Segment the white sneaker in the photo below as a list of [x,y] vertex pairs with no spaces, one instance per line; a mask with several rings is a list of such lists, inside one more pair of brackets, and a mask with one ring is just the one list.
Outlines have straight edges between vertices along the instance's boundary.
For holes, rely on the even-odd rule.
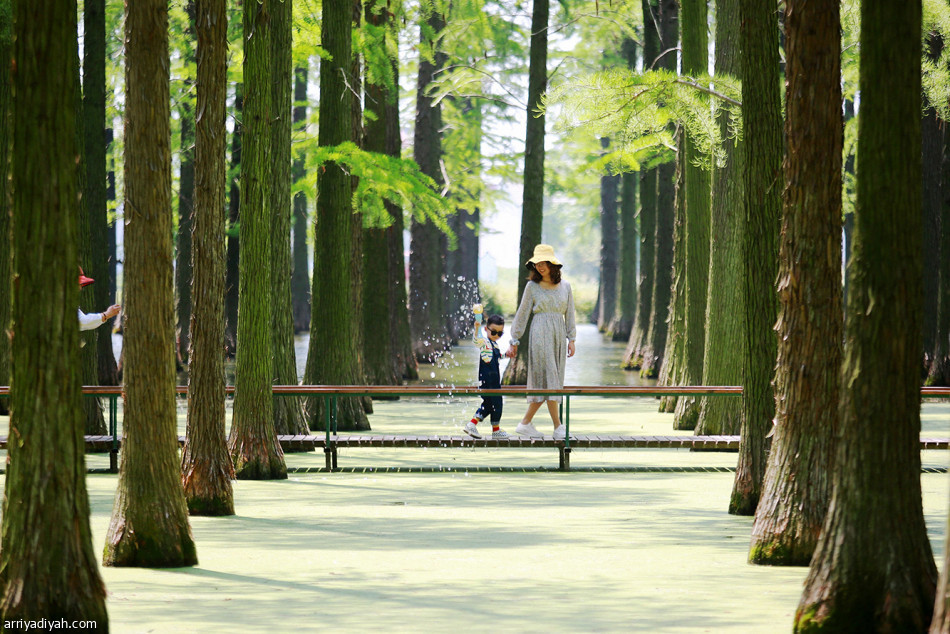
[[492,432],[492,439],[508,439],[510,438],[509,434],[505,431],[501,429]]
[[562,424],[554,430],[553,433],[554,440],[565,440],[566,436],[566,428],[564,424]]
[[524,424],[520,423],[516,426],[515,431],[517,434],[522,435],[533,438],[543,438],[543,434],[536,429],[532,423]]
[[463,430],[464,433],[475,439],[481,439],[482,437],[480,433],[478,432],[477,427],[474,423],[469,422],[464,425]]

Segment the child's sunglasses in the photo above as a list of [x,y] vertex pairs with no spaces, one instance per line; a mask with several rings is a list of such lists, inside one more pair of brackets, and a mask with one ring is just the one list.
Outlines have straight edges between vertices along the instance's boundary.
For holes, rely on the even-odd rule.
[[503,335],[504,331],[503,329],[501,330],[495,330],[488,328],[488,333],[491,335],[499,336]]

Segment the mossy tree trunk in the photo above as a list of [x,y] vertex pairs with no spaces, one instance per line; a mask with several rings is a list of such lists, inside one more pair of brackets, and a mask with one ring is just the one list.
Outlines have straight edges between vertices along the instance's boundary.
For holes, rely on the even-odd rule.
[[[419,363],[433,363],[451,344],[446,325],[444,290],[445,262],[441,231],[433,224],[412,219],[411,224],[409,302],[409,316],[414,355]],[[441,105],[429,93],[432,82],[445,65],[447,57],[439,48],[440,36],[445,27],[445,19],[438,7],[429,7],[420,28],[422,47],[432,50],[420,57],[416,96],[416,118],[414,128],[414,158],[423,173],[430,177],[441,187],[444,183],[442,172],[442,150],[441,146],[442,118]]]
[[125,184],[125,284],[124,403],[123,440],[118,487],[107,535],[103,564],[109,566],[176,567],[196,565],[197,557],[188,519],[188,510],[180,476],[178,456],[174,345],[175,330],[171,198],[169,72],[167,4],[159,0],[141,0],[127,5],[125,18],[126,52]]
[[[640,354],[642,358],[640,372],[642,377],[657,378],[666,357],[668,334],[670,330],[668,325],[673,287],[674,229],[674,182],[675,163],[671,161],[656,167],[655,184],[647,173],[646,180],[641,181],[641,198],[646,187],[646,195],[655,197],[655,222],[652,289],[647,289],[652,298],[645,340]],[[678,3],[674,0],[651,0],[643,3],[644,14],[652,17],[645,34],[653,33],[655,40],[645,39],[644,65],[676,71],[676,56],[666,52],[676,47],[678,40]]]
[[[39,3],[17,2],[15,9],[16,39],[13,58],[19,61],[12,75],[17,97],[13,125],[13,153],[18,157],[13,167],[15,268],[19,283],[14,288],[12,358],[13,385],[10,433],[20,441],[8,445],[0,555],[0,613],[3,620],[78,619],[95,621],[99,630],[108,631],[105,591],[92,548],[85,470],[79,363],[79,337],[75,311],[79,298],[76,276],[78,228],[76,205],[78,194],[76,132],[80,125],[76,108],[76,3],[72,0]],[[0,2],[0,40],[7,62],[10,58],[10,5]]]
[[[83,269],[98,282],[88,291],[94,298],[94,306],[101,310],[114,303],[114,296],[110,296],[109,269],[111,255],[108,243],[106,151],[107,147],[106,114],[106,25],[104,0],[85,0],[83,14],[84,31],[82,74],[85,182],[83,198],[89,219],[90,253],[89,269]],[[113,385],[118,383],[116,362],[109,330],[104,328],[96,336],[98,369],[96,384]]]
[[196,0],[197,22],[197,44],[196,109],[205,114],[196,121],[194,226],[192,248],[193,295],[192,327],[193,336],[190,341],[189,394],[186,442],[181,457],[181,476],[190,513],[194,515],[234,515],[232,479],[234,471],[226,437],[224,342],[225,219],[224,214],[226,176],[226,109],[227,13],[226,0]]
[[244,46],[244,93],[241,173],[240,180],[240,250],[235,397],[228,446],[238,479],[284,479],[287,475],[283,454],[274,428],[274,408],[271,388],[274,375],[272,305],[273,299],[272,276],[272,202],[270,195],[273,179],[270,157],[272,149],[272,99],[271,38],[272,32],[271,11],[275,0],[264,0],[258,3],[245,3],[243,10]]
[[[540,106],[547,87],[547,39],[549,19],[549,0],[533,0],[529,61],[528,101],[525,146],[523,196],[518,269],[518,302],[520,303],[527,281],[522,267],[532,257],[534,248],[542,240],[545,147],[545,118]],[[520,341],[517,356],[509,361],[501,381],[505,385],[524,385],[527,381],[527,369],[531,320],[529,319],[524,335]]]
[[[721,104],[715,104],[717,122],[722,135],[724,156],[721,163],[715,164],[712,171],[712,196],[710,220],[709,279],[707,294],[706,335],[702,377],[702,385],[738,385],[742,383],[745,362],[746,322],[743,291],[745,271],[742,255],[745,220],[743,210],[742,153],[739,142],[730,132],[730,115]],[[739,0],[716,0],[715,72],[741,78],[739,39],[740,17]],[[708,397],[700,400],[700,410],[696,434],[739,434],[741,426],[741,399]]]
[[[352,285],[354,240],[352,201],[353,188],[351,178],[340,164],[329,162],[318,172],[316,238],[312,294],[313,302],[310,341],[304,380],[308,384],[359,384],[363,382],[359,330],[362,324],[353,309],[359,289]],[[331,59],[321,58],[320,79],[320,116],[318,138],[320,146],[333,146],[353,139],[351,92],[351,27],[353,15],[353,3],[324,3],[323,8],[322,41]],[[366,430],[370,426],[360,399],[346,398],[339,401],[338,424],[340,430]],[[305,408],[310,429],[324,429],[325,404],[323,398],[309,398]]]
[[[271,117],[271,146],[270,150],[271,174],[269,193],[272,245],[271,270],[274,383],[281,385],[298,385],[298,380],[294,341],[294,312],[291,287],[291,275],[294,264],[291,243],[291,220],[293,204],[291,198],[292,163],[291,150],[293,65],[292,60],[292,0],[271,0],[271,77],[273,113]],[[301,399],[297,396],[273,396],[274,428],[278,434],[305,435],[309,431],[304,417]]]
[[[11,81],[9,73],[0,73],[0,384],[9,386],[11,375],[11,339],[5,334],[11,330],[12,304],[12,219],[9,198],[8,176],[10,167],[10,152],[12,101]],[[0,0],[0,57],[1,63],[8,63],[12,60],[13,32],[13,19],[12,0]],[[9,410],[9,400],[0,398],[0,414],[7,414]]]
[[785,192],[780,243],[778,283],[777,360],[774,383],[776,406],[774,437],[753,531],[750,562],[775,565],[807,565],[812,556],[828,506],[835,439],[837,431],[842,330],[841,287],[841,162],[843,133],[840,80],[840,27],[838,3],[832,0],[821,3],[791,1],[786,16],[788,102],[786,124]]
[[[597,325],[600,332],[611,334],[608,330],[617,310],[617,289],[620,248],[618,222],[620,175],[609,172],[609,167],[607,172],[602,175],[600,181],[600,210],[601,232],[599,309]],[[611,145],[608,136],[600,139],[602,149],[606,152]]]
[[[650,320],[652,315],[654,271],[655,264],[657,169],[653,167],[633,176],[639,180],[639,198],[640,202],[639,219],[639,273],[637,282],[635,319],[629,336],[622,363],[623,369],[638,370],[642,367],[644,353],[647,346],[647,334],[650,329]],[[623,182],[624,192],[628,189],[626,173]],[[626,205],[625,195],[623,205]]]
[[920,412],[920,357],[923,324],[920,113],[921,109],[921,1],[895,3],[884,0],[865,0],[861,6],[860,77],[861,111],[858,133],[856,221],[842,378],[840,443],[837,450],[830,506],[795,617],[795,631],[922,632],[928,627],[933,612],[937,575],[921,505]]
[[232,356],[236,354],[237,346],[238,304],[240,255],[240,243],[238,230],[240,221],[240,200],[241,190],[238,176],[242,160],[243,113],[244,93],[243,83],[237,83],[235,88],[234,109],[235,122],[232,139],[230,173],[234,175],[229,184],[227,247],[225,294],[225,343],[227,353]]
[[730,514],[753,515],[759,500],[766,466],[766,439],[775,411],[775,402],[772,388],[777,344],[774,328],[777,312],[777,297],[774,284],[777,272],[781,203],[783,138],[779,67],[778,21],[775,8],[755,0],[740,0],[740,34],[742,85],[743,164],[742,175],[744,185],[743,210],[745,225],[742,248],[744,305],[747,323],[743,379],[742,420],[739,456],[729,508]]
[[[685,189],[686,239],[685,273],[686,277],[684,363],[683,382],[692,385],[701,384],[703,376],[710,249],[710,171],[697,164],[701,157],[696,141],[686,132],[681,149],[684,153],[683,176]],[[688,76],[705,75],[708,71],[707,0],[681,0],[682,73]],[[678,399],[674,426],[678,429],[695,429],[699,416],[699,400],[693,396]]]
[[[308,222],[308,201],[306,192],[301,189],[293,194],[293,270],[291,276],[291,288],[294,328],[295,334],[309,330],[311,310],[308,248],[307,244]],[[293,124],[297,130],[301,131],[305,128],[307,115],[307,98],[308,68],[306,64],[294,69],[294,91]],[[305,177],[305,156],[301,150],[293,159],[291,180],[296,184]]]

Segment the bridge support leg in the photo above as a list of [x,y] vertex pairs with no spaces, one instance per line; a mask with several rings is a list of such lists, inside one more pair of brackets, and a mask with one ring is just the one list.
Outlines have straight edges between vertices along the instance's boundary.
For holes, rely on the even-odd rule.
[[571,447],[560,446],[559,449],[559,469],[563,471],[570,471],[570,459]]
[[326,465],[327,470],[332,471],[336,469],[337,465],[337,453],[335,447],[328,446],[324,448]]

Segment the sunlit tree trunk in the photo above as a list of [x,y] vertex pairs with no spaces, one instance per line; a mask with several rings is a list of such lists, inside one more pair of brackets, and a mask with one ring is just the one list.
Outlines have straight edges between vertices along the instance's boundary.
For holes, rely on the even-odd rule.
[[[618,310],[613,323],[610,328],[613,341],[629,342],[636,321],[638,304],[638,253],[637,206],[639,174],[635,172],[626,172],[621,175],[620,194],[620,280]],[[622,42],[621,51],[629,70],[636,73],[637,61],[637,44],[632,38],[627,37]],[[641,328],[635,348],[642,347],[642,338],[646,328]],[[623,364],[626,369],[633,369],[626,354]],[[635,367],[639,368],[639,356]],[[651,245],[653,236],[651,232]]]
[[861,5],[860,78],[861,110],[858,134],[857,190],[854,241],[841,387],[841,428],[832,484],[831,502],[795,617],[795,631],[923,632],[932,619],[937,574],[923,516],[920,481],[920,357],[923,321],[921,183],[921,0],[896,3],[880,0],[865,0]]
[[791,1],[786,16],[788,94],[796,96],[788,102],[786,126],[785,192],[779,258],[778,289],[779,300],[777,358],[774,384],[776,403],[775,429],[763,488],[754,523],[750,562],[779,565],[807,565],[812,556],[828,506],[838,414],[842,322],[840,262],[842,126],[839,51],[840,45],[838,3],[834,0],[821,3]]
[[[609,172],[601,175],[600,190],[600,209],[601,233],[599,312],[597,324],[599,332],[606,332],[617,310],[617,285],[619,258],[618,210],[620,177]],[[602,148],[605,152],[609,147],[609,138],[604,137],[600,139]]]
[[[108,631],[104,584],[100,578],[92,546],[85,470],[79,365],[79,338],[75,312],[79,297],[76,277],[78,218],[75,210],[78,196],[76,82],[76,3],[72,0],[16,3],[14,19],[16,27],[14,58],[19,60],[13,78],[17,98],[13,124],[13,153],[18,157],[13,167],[15,268],[18,280],[13,299],[13,388],[10,433],[19,440],[8,445],[0,552],[0,616],[3,620],[53,618],[93,620],[101,630]],[[5,56],[10,54],[9,29],[3,30]]]
[[[191,288],[192,272],[191,268],[192,230],[194,207],[195,173],[195,126],[196,120],[191,92],[195,81],[188,70],[184,79],[182,98],[178,102],[180,128],[180,169],[178,199],[178,223],[175,271],[177,328],[176,335],[176,349],[181,362],[187,365],[190,343],[190,326],[192,307],[192,295]],[[191,44],[195,37],[195,0],[188,0],[184,6],[189,19],[188,26],[183,35]],[[185,46],[184,60],[187,68],[193,67],[195,63],[194,45]]]
[[[273,335],[274,383],[281,385],[297,385],[298,380],[294,341],[294,313],[291,288],[291,273],[294,265],[291,244],[291,227],[292,205],[291,194],[292,166],[291,149],[292,109],[292,0],[271,0],[271,78],[273,110],[271,126],[271,175],[269,191],[272,245],[271,269],[272,281],[272,329]],[[308,431],[300,398],[296,396],[274,396],[274,428],[278,434],[305,435]]]
[[110,566],[175,567],[194,565],[198,562],[188,519],[188,510],[179,472],[174,349],[175,328],[172,247],[169,74],[167,4],[159,0],[140,0],[127,4],[125,17],[126,51],[125,186],[125,269],[124,420],[119,482],[107,535],[103,564]]
[[[730,132],[730,116],[723,104],[716,104],[716,117],[723,140],[724,158],[712,170],[712,196],[710,222],[709,281],[707,294],[706,335],[702,377],[702,385],[739,385],[742,381],[745,361],[746,323],[743,292],[745,271],[742,254],[745,220],[743,212],[742,153],[739,142]],[[739,38],[740,19],[739,0],[716,0],[716,34],[715,63],[716,73],[741,78]],[[700,400],[700,411],[696,434],[738,434],[741,426],[741,399],[708,397]]]
[[282,451],[275,432],[273,399],[271,387],[274,374],[272,308],[272,212],[270,194],[273,179],[270,161],[272,116],[272,83],[270,38],[272,32],[271,9],[275,0],[263,0],[258,3],[246,3],[243,8],[244,44],[244,87],[242,152],[240,186],[240,236],[239,297],[237,332],[237,349],[233,417],[228,444],[237,479],[286,479],[286,468]]
[[[710,171],[696,164],[701,155],[697,143],[687,132],[680,150],[684,152],[683,171],[685,188],[686,240],[686,282],[685,319],[686,335],[683,348],[685,365],[683,378],[688,385],[702,384],[710,249]],[[681,0],[682,73],[686,75],[705,75],[708,71],[707,0]],[[699,401],[694,397],[681,397],[677,403],[675,424],[676,429],[695,429],[699,415]]]
[[[675,166],[667,166],[675,172],[676,182],[672,213],[673,236],[672,241],[672,280],[668,307],[667,334],[664,354],[658,378],[659,385],[683,385],[685,380],[686,294],[685,256],[686,225],[685,212],[683,174],[683,133],[681,129],[677,135],[677,145],[680,149],[677,153]],[[676,410],[677,396],[668,396],[661,399],[659,411],[672,413]],[[657,248],[657,262],[661,255],[660,245],[658,241]],[[645,355],[643,369],[648,369],[647,359]],[[660,320],[652,319],[652,325],[657,326]],[[656,272],[659,279],[659,266]],[[655,307],[659,298],[657,294]]]
[[729,508],[730,514],[753,515],[759,500],[766,466],[766,435],[770,429],[775,410],[775,402],[772,388],[777,344],[774,328],[777,312],[777,297],[774,284],[777,272],[779,231],[780,227],[783,141],[779,67],[778,21],[775,8],[757,0],[740,0],[740,24],[739,43],[742,50],[741,65],[744,80],[742,86],[743,157],[744,205],[743,213],[746,226],[742,247],[742,259],[745,272],[743,290],[747,325],[743,379],[742,420],[739,457]]
[[224,209],[226,177],[226,99],[227,15],[226,0],[196,0],[197,22],[197,110],[205,114],[196,121],[194,227],[192,249],[193,292],[192,333],[190,354],[188,414],[186,443],[182,452],[181,475],[189,510],[193,515],[234,515],[232,483],[234,471],[226,440],[225,421],[224,327],[225,231]]

